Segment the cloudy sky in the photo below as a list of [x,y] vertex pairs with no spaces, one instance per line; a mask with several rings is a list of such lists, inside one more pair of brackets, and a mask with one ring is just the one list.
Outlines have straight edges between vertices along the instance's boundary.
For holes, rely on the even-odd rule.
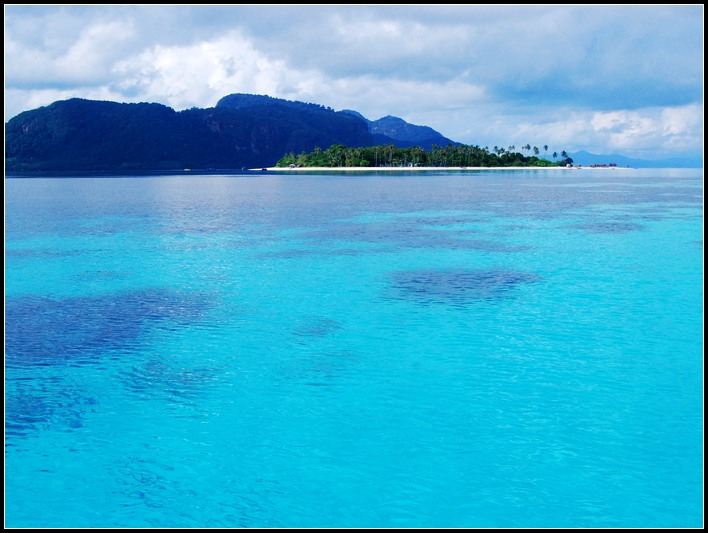
[[619,152],[637,157],[694,156],[701,152],[703,133],[703,6],[574,7],[380,6],[219,6],[201,7],[5,6],[5,120],[25,110],[70,97],[163,103],[178,109],[213,106],[220,97],[233,92],[257,93],[358,110],[370,119],[393,113],[415,123],[430,125],[455,141],[485,145],[533,144],[572,151],[580,149],[601,153]]

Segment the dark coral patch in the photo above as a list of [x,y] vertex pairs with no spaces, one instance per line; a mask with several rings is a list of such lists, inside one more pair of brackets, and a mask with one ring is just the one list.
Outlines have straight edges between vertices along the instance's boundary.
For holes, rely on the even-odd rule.
[[294,327],[293,334],[302,337],[324,337],[341,329],[342,329],[342,324],[335,320],[329,318],[319,317],[311,317],[306,320],[295,328]]
[[77,429],[83,426],[83,418],[85,412],[94,408],[98,402],[93,398],[84,396],[79,392],[60,383],[48,383],[37,380],[38,386],[34,386],[14,380],[8,383],[5,409],[7,445],[12,446],[15,438],[22,438],[39,429],[50,426],[69,431]]
[[139,341],[141,335],[147,328],[157,325],[184,325],[197,319],[209,304],[203,296],[160,289],[147,289],[123,293],[84,297],[73,297],[58,299],[30,296],[10,298],[6,302],[6,362],[8,366],[50,365],[60,363],[78,364],[94,360],[103,352],[118,349],[128,349]]
[[207,385],[216,379],[216,369],[207,367],[181,367],[171,363],[167,360],[152,359],[141,363],[121,372],[121,380],[128,391],[143,399],[152,399],[156,397],[165,397],[171,401],[182,403],[187,403],[200,397]]
[[571,227],[593,233],[623,233],[642,230],[643,226],[635,223],[621,222],[599,222],[595,223],[590,223],[573,225]]
[[518,252],[530,249],[525,246],[508,245],[502,242],[468,238],[469,235],[478,235],[477,231],[467,230],[443,231],[430,228],[430,224],[420,224],[417,220],[413,219],[379,223],[361,224],[342,224],[332,225],[316,230],[305,233],[304,238],[317,242],[332,240],[356,242],[364,242],[399,248],[455,249],[462,250],[477,250],[493,252]]
[[391,288],[398,297],[426,304],[431,303],[466,304],[474,301],[496,299],[506,296],[518,286],[538,281],[540,278],[536,275],[522,272],[503,270],[481,270],[477,271],[463,270],[414,270],[394,273],[391,278]]

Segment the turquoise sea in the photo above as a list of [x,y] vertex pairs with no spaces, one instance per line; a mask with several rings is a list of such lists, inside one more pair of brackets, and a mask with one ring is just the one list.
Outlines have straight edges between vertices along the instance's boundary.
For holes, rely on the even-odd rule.
[[702,525],[703,437],[703,175],[701,170],[574,170],[401,174],[102,177],[6,179],[5,356],[6,526],[155,526],[294,526],[653,527]]

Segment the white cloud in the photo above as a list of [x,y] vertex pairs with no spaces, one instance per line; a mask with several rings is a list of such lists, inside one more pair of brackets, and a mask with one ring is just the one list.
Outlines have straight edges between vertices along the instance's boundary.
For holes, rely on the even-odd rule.
[[57,58],[55,66],[57,71],[79,82],[92,80],[98,77],[104,77],[110,73],[110,67],[121,55],[123,44],[131,41],[134,35],[133,25],[129,22],[113,21],[115,22],[100,23],[85,29],[63,56]]
[[50,81],[55,85],[93,85],[109,83],[111,67],[126,51],[126,46],[132,42],[135,36],[133,24],[125,21],[114,21],[99,23],[86,27],[70,41],[64,38],[61,47],[48,47],[39,42],[33,46],[17,41],[10,35],[5,36],[5,52],[6,70],[10,75],[10,85],[45,84]]
[[117,81],[116,87],[129,94],[140,94],[143,99],[161,101],[177,108],[196,106],[206,107],[213,106],[220,97],[233,92],[250,92],[263,94],[278,95],[289,87],[306,81],[308,73],[289,68],[283,61],[271,58],[254,48],[253,44],[237,32],[231,32],[216,39],[183,46],[155,46],[133,57],[121,61],[112,69]]
[[115,86],[128,94],[140,94],[145,99],[159,100],[177,108],[213,105],[220,97],[233,92],[248,92],[321,103],[337,108],[355,108],[375,118],[388,113],[409,114],[416,108],[433,109],[472,104],[485,98],[484,88],[471,83],[453,79],[441,82],[406,80],[365,76],[333,78],[315,69],[297,68],[257,50],[252,42],[236,31],[221,37],[187,46],[156,46],[134,57],[122,61],[115,66],[114,73],[121,81]]
[[666,152],[681,150],[699,150],[702,143],[702,106],[697,104],[683,106],[669,107],[659,109],[655,108],[641,110],[606,112],[597,112],[593,114],[591,123],[596,133],[606,134],[610,145],[620,150],[642,153],[649,153],[659,150]]
[[417,115],[428,112],[441,112],[474,106],[483,102],[488,98],[485,89],[481,86],[455,79],[447,81],[419,81],[395,79],[382,79],[369,76],[360,76],[331,80],[321,77],[321,83],[312,90],[312,97],[321,99],[333,107],[357,109],[372,120],[388,114],[393,114],[415,121]]
[[556,148],[571,151],[584,149],[593,152],[620,152],[631,156],[654,158],[667,156],[673,153],[695,153],[701,150],[703,134],[702,118],[703,108],[699,103],[690,105],[659,108],[653,107],[633,110],[603,111],[544,110],[529,120],[519,116],[510,116],[496,122],[499,129],[496,136],[487,128],[482,135],[491,135],[500,142],[546,144]]
[[113,91],[107,87],[92,87],[77,87],[70,89],[39,89],[31,90],[9,89],[5,90],[5,109],[6,115],[11,117],[24,110],[28,110],[48,105],[56,101],[77,97],[96,100],[105,100],[125,102],[132,102],[141,101],[141,98],[127,98],[122,94]]

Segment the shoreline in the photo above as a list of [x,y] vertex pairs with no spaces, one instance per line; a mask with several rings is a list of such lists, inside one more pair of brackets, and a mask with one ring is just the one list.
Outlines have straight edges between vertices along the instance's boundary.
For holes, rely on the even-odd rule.
[[633,167],[605,167],[575,166],[571,167],[551,166],[546,167],[538,166],[517,166],[495,167],[475,167],[471,166],[469,167],[298,167],[294,168],[282,167],[252,168],[247,170],[254,171],[301,172],[316,171],[339,172],[368,172],[375,171],[388,172],[445,171],[514,170],[586,170],[584,169],[599,170],[630,169]]

